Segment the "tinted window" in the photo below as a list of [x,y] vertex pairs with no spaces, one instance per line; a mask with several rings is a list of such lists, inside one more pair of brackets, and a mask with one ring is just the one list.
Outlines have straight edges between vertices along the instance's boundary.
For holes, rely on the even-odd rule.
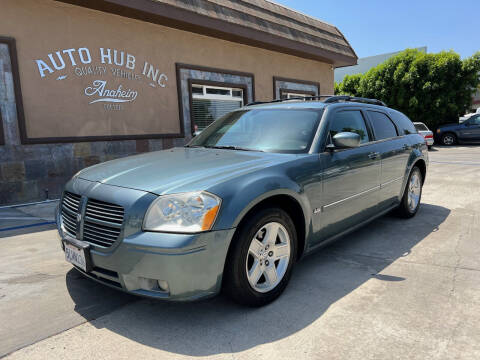
[[422,123],[417,123],[419,124],[414,124],[415,128],[419,131],[428,131],[428,128]]
[[480,125],[480,116],[471,116],[473,117],[469,119],[468,122],[473,125]]
[[317,110],[277,109],[255,109],[253,110],[241,110],[232,112],[215,121],[199,135],[190,142],[188,146],[219,147],[232,147],[253,150],[259,150],[269,152],[300,153],[308,151],[316,131],[322,112]]
[[397,136],[397,132],[395,127],[391,120],[384,114],[379,112],[369,111],[368,112],[371,120],[375,135],[376,140],[391,138]]
[[336,134],[342,132],[351,132],[359,134],[361,139],[361,143],[365,143],[370,141],[367,129],[362,115],[360,111],[343,111],[335,114],[333,121],[330,127],[330,134],[332,137]]
[[402,135],[414,134],[417,133],[417,132],[412,122],[408,117],[401,113],[396,111],[392,111],[391,110],[390,115],[399,130],[401,136]]

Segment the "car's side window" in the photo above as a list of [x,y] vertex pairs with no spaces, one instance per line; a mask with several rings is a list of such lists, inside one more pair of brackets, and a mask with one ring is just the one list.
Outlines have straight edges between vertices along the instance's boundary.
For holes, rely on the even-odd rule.
[[375,136],[375,140],[379,140],[391,138],[398,136],[396,128],[392,121],[384,114],[380,112],[374,111],[368,111],[369,116],[371,121]]
[[417,132],[414,125],[410,119],[406,116],[398,111],[393,111],[393,110],[389,112],[390,116],[396,125],[399,130],[400,135],[403,135],[416,134]]
[[470,124],[475,125],[480,125],[480,116],[476,116],[474,117],[470,120]]
[[337,112],[334,116],[332,121],[330,125],[330,129],[329,134],[332,137],[338,133],[343,132],[352,132],[360,135],[361,143],[366,143],[370,141],[369,135],[367,129],[366,124],[361,111],[357,110],[349,110],[347,111],[343,111]]

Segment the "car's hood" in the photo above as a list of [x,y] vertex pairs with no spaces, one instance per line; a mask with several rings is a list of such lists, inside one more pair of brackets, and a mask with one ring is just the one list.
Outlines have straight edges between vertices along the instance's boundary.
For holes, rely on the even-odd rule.
[[111,185],[136,189],[151,192],[157,194],[163,194],[207,189],[219,183],[244,174],[293,159],[297,155],[287,154],[278,154],[244,151],[197,148],[175,148],[173,149],[147,153],[110,161],[87,168],[81,171],[78,176],[83,179]]

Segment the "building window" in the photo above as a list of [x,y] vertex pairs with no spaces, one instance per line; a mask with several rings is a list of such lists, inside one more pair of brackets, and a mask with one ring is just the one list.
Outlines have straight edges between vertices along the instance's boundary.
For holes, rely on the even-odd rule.
[[320,94],[320,84],[317,82],[310,81],[298,79],[292,79],[273,76],[273,99],[286,99],[298,97],[319,96]]
[[316,96],[316,93],[307,91],[294,91],[286,89],[280,89],[280,93],[281,99],[301,98]]
[[192,117],[195,134],[197,134],[202,131],[214,121],[224,115],[244,105],[244,89],[232,87],[224,87],[198,84],[192,83],[191,94],[192,92]]

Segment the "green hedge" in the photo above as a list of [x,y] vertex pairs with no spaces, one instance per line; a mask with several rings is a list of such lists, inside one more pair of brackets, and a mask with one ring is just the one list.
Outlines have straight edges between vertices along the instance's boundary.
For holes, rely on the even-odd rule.
[[479,84],[480,62],[480,51],[471,57],[461,60],[459,55],[452,51],[428,54],[414,49],[408,49],[404,51],[371,69],[366,74],[347,75],[341,83],[335,85],[335,93],[379,99],[410,117],[412,121],[424,122],[429,128],[434,129],[439,125],[450,122],[458,122],[459,117],[467,112],[471,105],[472,96]]

